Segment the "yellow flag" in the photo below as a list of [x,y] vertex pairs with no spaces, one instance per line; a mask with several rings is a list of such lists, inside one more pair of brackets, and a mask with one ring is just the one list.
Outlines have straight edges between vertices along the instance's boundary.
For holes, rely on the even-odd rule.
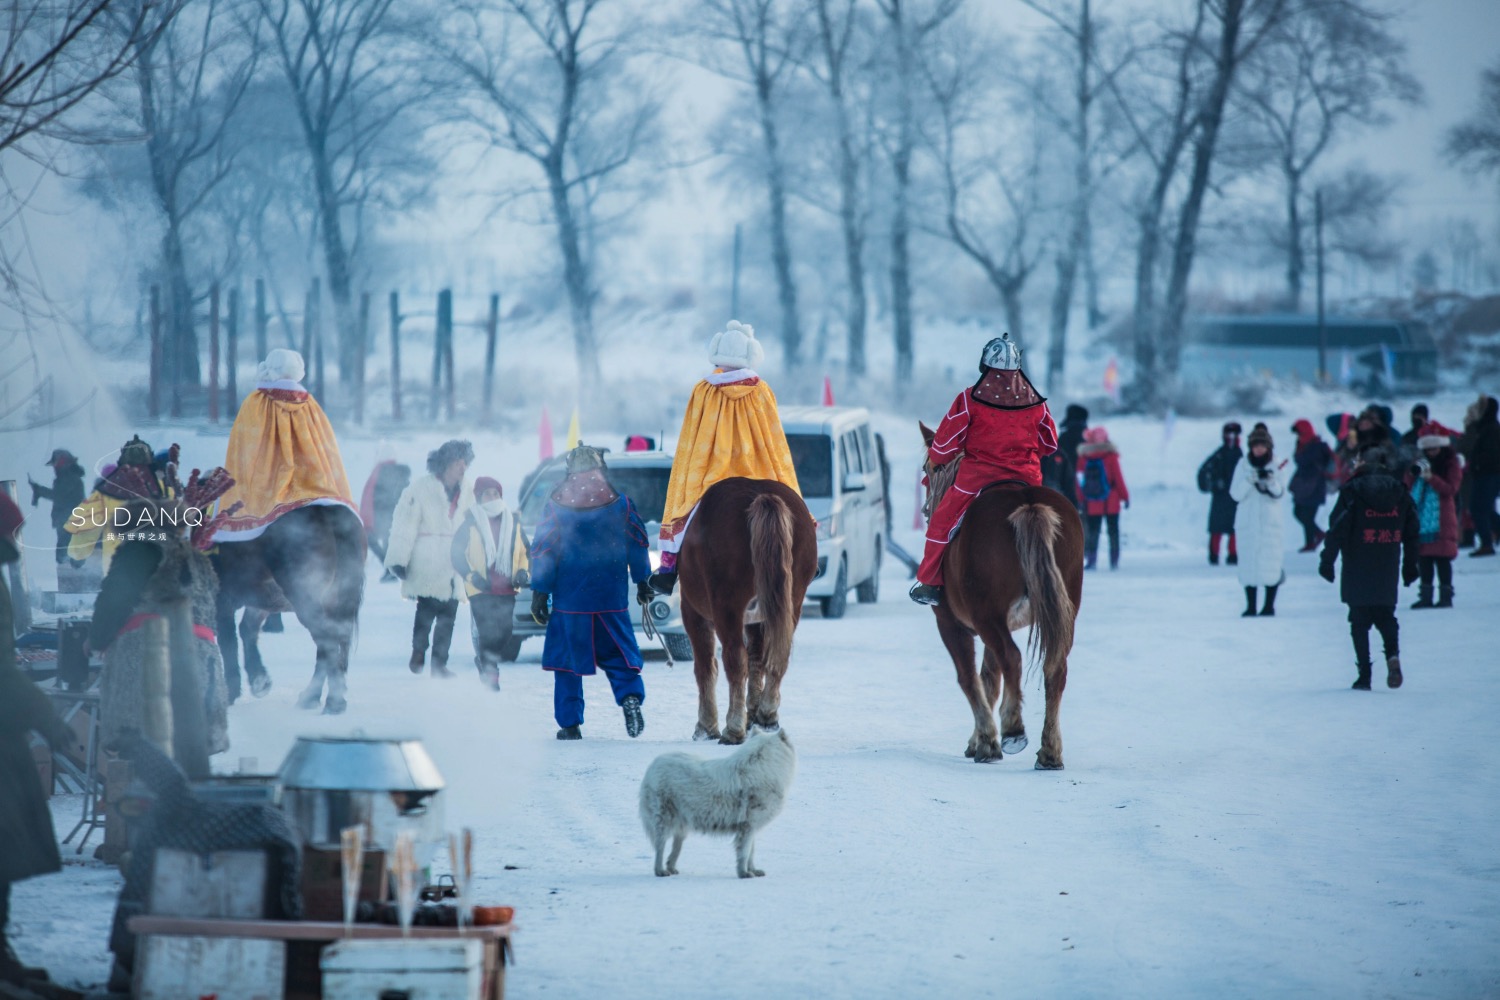
[[567,442],[566,446],[569,451],[575,448],[581,443],[581,437],[578,408],[575,406],[571,416],[567,434]]

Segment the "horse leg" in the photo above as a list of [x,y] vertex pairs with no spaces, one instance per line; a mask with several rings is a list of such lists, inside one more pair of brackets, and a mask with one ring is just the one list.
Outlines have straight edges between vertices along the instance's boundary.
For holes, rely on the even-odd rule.
[[748,676],[747,651],[745,641],[743,618],[741,614],[724,614],[722,619],[716,616],[716,627],[723,653],[725,674],[729,692],[729,701],[724,732],[720,739],[721,744],[737,745],[745,741],[747,726],[747,705],[746,692]]
[[264,623],[270,613],[260,609],[247,606],[242,614],[239,629],[239,636],[244,648],[245,671],[252,694],[257,698],[264,697],[271,689],[272,683],[258,647],[258,640]]
[[716,688],[718,666],[714,656],[715,638],[711,624],[690,604],[683,602],[681,606],[683,625],[693,650],[694,673],[699,695],[698,721],[693,734],[693,740],[718,739],[720,734],[717,719]]
[[978,762],[989,762],[1001,759],[998,735],[993,714],[993,702],[987,700],[976,669],[973,633],[959,622],[945,606],[939,605],[934,610],[940,636],[954,663],[959,685],[970,704],[974,719],[975,727],[964,756],[973,758]]
[[298,611],[298,620],[312,633],[316,647],[315,666],[313,676],[298,698],[296,707],[307,710],[318,709],[323,701],[323,688],[329,676],[328,671],[331,654],[330,644],[324,633],[323,629],[311,627]]
[[1065,654],[1055,654],[1055,659],[1049,658],[1044,667],[1046,709],[1040,749],[1037,754],[1035,768],[1041,770],[1063,770],[1062,742],[1058,722],[1060,705],[1067,678],[1067,659]]
[[1004,753],[1015,754],[1024,750],[1028,743],[1021,711],[1023,696],[1022,685],[1022,658],[1020,650],[1011,637],[1007,634],[1008,643],[1001,646],[998,651],[986,645],[986,658],[996,660],[1003,680],[1003,696],[1000,702],[1000,717],[1001,747]]
[[747,703],[748,721],[752,727],[773,731],[776,727],[774,708],[766,705],[765,692],[767,685],[767,665],[765,661],[765,648],[762,624],[746,624],[747,660],[748,677],[747,682]]
[[347,670],[350,641],[340,636],[318,640],[318,663],[317,670],[323,673],[327,683],[327,697],[324,704],[324,714],[334,715],[343,713],[347,707]]
[[235,623],[235,609],[232,604],[221,592],[216,605],[215,623],[216,637],[223,660],[227,702],[231,705],[237,701],[242,693],[239,652],[236,636]]

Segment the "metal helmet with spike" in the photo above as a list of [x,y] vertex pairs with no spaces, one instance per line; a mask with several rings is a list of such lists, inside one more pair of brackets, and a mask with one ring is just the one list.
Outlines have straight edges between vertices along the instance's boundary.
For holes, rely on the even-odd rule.
[[1017,370],[1021,368],[1022,350],[1009,339],[1009,335],[1007,331],[1001,337],[990,340],[985,346],[982,354],[981,369]]

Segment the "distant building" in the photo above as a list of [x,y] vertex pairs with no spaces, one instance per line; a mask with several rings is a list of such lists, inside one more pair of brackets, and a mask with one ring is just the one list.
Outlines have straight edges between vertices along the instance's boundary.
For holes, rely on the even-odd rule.
[[[1182,349],[1181,372],[1184,378],[1217,381],[1248,376],[1295,378],[1314,383],[1318,380],[1319,327],[1315,316],[1274,314],[1270,315],[1197,316],[1189,320]],[[1431,391],[1437,388],[1438,351],[1425,324],[1394,320],[1329,317],[1325,319],[1328,373],[1333,380],[1372,395]]]

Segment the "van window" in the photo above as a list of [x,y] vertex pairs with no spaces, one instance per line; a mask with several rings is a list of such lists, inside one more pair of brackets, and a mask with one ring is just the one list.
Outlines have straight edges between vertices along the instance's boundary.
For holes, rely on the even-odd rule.
[[788,434],[787,438],[802,495],[806,498],[824,498],[832,496],[832,445],[829,438],[820,434]]
[[866,473],[872,473],[878,471],[879,465],[874,446],[869,425],[862,425],[858,430],[862,459],[863,468]]

